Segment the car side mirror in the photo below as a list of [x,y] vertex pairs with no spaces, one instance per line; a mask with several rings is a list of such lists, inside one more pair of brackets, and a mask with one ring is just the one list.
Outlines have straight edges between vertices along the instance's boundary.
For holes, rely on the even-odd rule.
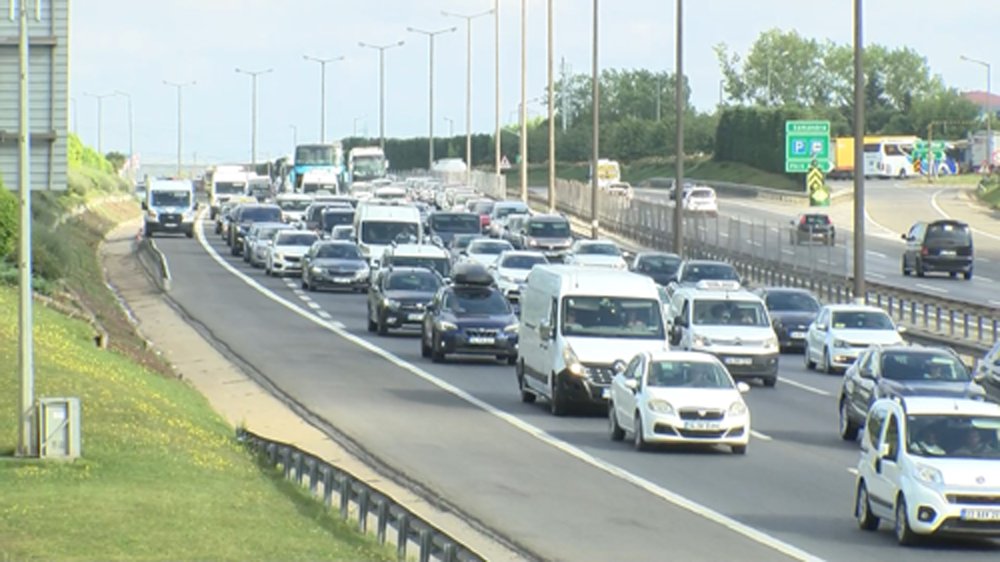
[[674,318],[673,322],[673,326],[678,327],[685,327],[688,325],[686,319],[681,315],[679,315]]
[[825,332],[826,332],[828,328],[825,324],[816,324],[815,327],[818,331]]
[[624,386],[633,392],[637,392],[639,385],[639,381],[634,378],[629,378],[624,381]]
[[143,201],[141,204],[141,209],[144,210],[148,210],[148,205],[146,201]]
[[909,240],[907,234],[902,234],[900,238],[905,241]]
[[984,382],[987,378],[987,374],[981,370],[975,373],[972,378],[973,381],[980,384]]
[[887,458],[889,455],[889,443],[881,443],[878,448],[878,456],[881,460],[881,458]]
[[736,386],[737,390],[741,393],[746,393],[750,391],[750,386],[745,382],[739,381]]
[[859,368],[858,372],[861,378],[868,379],[874,379],[874,373],[871,369],[867,368]]
[[897,333],[902,334],[907,332],[907,328],[904,326],[897,326],[896,329]]
[[553,335],[553,330],[552,326],[548,320],[543,320],[540,324],[538,329],[540,338],[544,341],[548,341],[552,339]]

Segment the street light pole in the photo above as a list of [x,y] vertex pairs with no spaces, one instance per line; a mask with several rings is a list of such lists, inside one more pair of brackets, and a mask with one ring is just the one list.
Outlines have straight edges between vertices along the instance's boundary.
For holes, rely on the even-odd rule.
[[422,34],[428,37],[429,41],[429,144],[428,170],[433,169],[434,155],[433,111],[434,107],[433,97],[434,91],[433,69],[434,71],[434,39],[437,35],[456,31],[458,27],[454,27],[433,31],[429,31],[408,27],[408,31]]
[[307,55],[303,55],[304,60],[315,62],[319,63],[321,68],[320,105],[320,143],[325,145],[326,113],[326,101],[325,86],[326,82],[325,78],[326,74],[325,68],[327,63],[344,60],[344,56],[323,59]]
[[599,235],[598,199],[599,195],[598,171],[599,149],[599,118],[600,102],[599,67],[598,60],[599,48],[598,39],[599,5],[598,0],[593,0],[592,59],[592,128],[591,181],[591,237],[597,239]]
[[103,116],[103,99],[117,95],[114,93],[96,94],[84,92],[84,96],[96,98],[98,111],[97,112],[97,138],[98,154],[104,155],[102,142]]
[[466,19],[467,35],[466,85],[466,184],[471,186],[472,158],[471,121],[472,115],[471,109],[472,95],[471,79],[472,67],[472,20],[493,13],[493,9],[473,14],[467,15],[446,11],[442,11],[442,15]]
[[992,170],[994,165],[993,152],[992,117],[993,119],[991,99],[991,66],[988,62],[967,57],[963,55],[960,58],[965,61],[974,63],[982,66],[986,68],[987,85],[986,94],[986,122],[987,130],[986,153],[986,170]]
[[448,122],[449,126],[449,137],[453,137],[454,135],[454,119],[447,117],[443,117],[444,121]]
[[[501,175],[502,148],[501,135],[501,108],[500,85],[500,37],[499,0],[494,0],[495,54],[495,128],[495,172],[498,179]],[[504,187],[503,193],[507,193]]]
[[[854,123],[854,158],[856,163],[864,163],[865,108],[864,92],[865,88],[863,65],[863,0],[854,0],[854,7]],[[865,263],[866,254],[864,237],[865,227],[865,186],[863,173],[854,173],[853,263],[853,289],[855,302],[861,304],[866,302]]]
[[555,194],[556,164],[554,110],[554,30],[553,0],[547,0],[547,45],[548,109],[547,119],[548,123],[548,211],[551,213],[555,212],[556,205]]
[[683,34],[683,0],[676,0],[675,69],[676,154],[674,200],[673,230],[674,252],[680,256],[684,257],[683,216],[684,152],[684,131],[683,127],[684,105]]
[[257,158],[257,78],[261,75],[270,73],[274,70],[270,68],[258,71],[250,71],[239,68],[235,68],[235,72],[251,76],[252,94],[251,139],[251,155],[252,165],[256,170]]
[[384,115],[384,54],[387,49],[402,46],[405,42],[401,40],[395,43],[384,45],[374,45],[362,42],[359,42],[359,46],[375,49],[379,51],[379,125],[380,147],[384,152],[385,146]]
[[177,91],[177,174],[179,178],[182,174],[182,134],[183,130],[182,109],[182,91],[184,87],[196,85],[197,81],[193,81],[182,83],[177,83],[164,80],[163,83],[166,85],[175,87]]
[[114,94],[125,97],[127,101],[129,135],[129,176],[134,184],[135,176],[135,171],[133,167],[135,165],[134,158],[134,140],[133,127],[134,123],[133,118],[132,97],[127,92],[116,90]]

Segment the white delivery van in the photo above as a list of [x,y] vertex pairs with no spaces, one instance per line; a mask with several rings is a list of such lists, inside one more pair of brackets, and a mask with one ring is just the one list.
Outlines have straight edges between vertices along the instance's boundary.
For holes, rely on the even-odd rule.
[[519,329],[519,356],[515,367],[522,400],[531,403],[539,396],[548,398],[553,415],[565,415],[575,405],[606,405],[610,384],[617,364],[622,367],[641,351],[668,350],[666,326],[656,285],[651,278],[626,271],[608,270],[562,265],[537,265],[531,270],[521,296],[521,315]]
[[189,180],[183,179],[151,179],[147,181],[146,195],[141,207],[144,212],[144,235],[151,238],[156,233],[166,232],[173,233],[182,233],[189,238],[193,237],[193,229],[198,205],[195,199],[195,191],[193,183]]
[[331,170],[312,170],[306,172],[303,176],[301,184],[301,193],[306,194],[313,194],[324,191],[337,195],[341,194],[340,188],[340,179],[337,173]]
[[393,204],[379,204],[374,201],[362,201],[356,209],[354,223],[359,248],[373,270],[378,267],[384,250],[394,243],[423,243],[423,226],[419,210],[413,206]]
[[210,209],[210,218],[214,220],[223,204],[234,198],[245,194],[248,178],[248,172],[240,165],[224,165],[216,167],[211,175],[211,180],[208,186]]

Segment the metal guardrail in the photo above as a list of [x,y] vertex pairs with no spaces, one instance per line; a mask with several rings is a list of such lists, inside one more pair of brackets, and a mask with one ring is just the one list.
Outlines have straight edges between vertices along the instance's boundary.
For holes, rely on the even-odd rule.
[[171,291],[172,279],[168,263],[164,255],[157,246],[154,240],[144,236],[140,233],[136,240],[138,255],[141,263],[153,277],[155,282],[161,290],[167,292]]
[[[719,193],[735,197],[802,202],[808,202],[808,195],[805,191],[797,192],[748,184],[711,180],[688,178],[688,181],[711,187]],[[641,183],[637,186],[653,188],[672,186],[673,178],[651,178]],[[831,190],[831,201],[836,201],[842,199],[852,199],[853,191],[848,189]]]
[[445,562],[483,562],[483,558],[446,533],[424,520],[402,505],[348,472],[291,445],[267,439],[243,428],[237,428],[237,439],[274,467],[281,469],[286,479],[308,488],[309,492],[331,508],[338,507],[342,520],[355,519],[359,533],[367,534],[374,523],[375,537],[382,546],[388,542],[395,544],[398,560],[407,560],[410,547],[417,548],[417,559],[421,562],[435,560]]

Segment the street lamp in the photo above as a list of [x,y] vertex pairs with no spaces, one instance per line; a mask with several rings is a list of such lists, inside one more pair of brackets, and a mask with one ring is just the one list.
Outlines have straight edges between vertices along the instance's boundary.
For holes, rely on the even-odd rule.
[[498,179],[502,173],[501,168],[502,157],[501,154],[501,109],[500,86],[500,47],[499,0],[494,0],[495,64],[495,155],[495,173]]
[[472,20],[493,13],[493,9],[469,15],[461,14],[442,10],[442,14],[446,16],[462,18],[466,20],[467,34],[466,91],[466,183],[471,185],[472,157],[471,120],[471,106],[472,92],[471,88],[472,56]]
[[548,108],[548,157],[549,161],[548,188],[548,211],[554,214],[556,205],[555,196],[556,162],[554,117],[555,113],[554,104],[554,43],[553,28],[554,24],[553,9],[554,0],[548,0],[547,7],[547,60],[548,96],[547,102]]
[[164,85],[175,87],[177,91],[177,173],[178,177],[182,175],[182,134],[183,130],[182,109],[182,91],[184,87],[196,85],[196,81],[177,83],[163,80]]
[[326,59],[314,57],[307,55],[303,55],[304,60],[315,62],[319,63],[321,68],[320,107],[320,143],[325,144],[326,108],[325,81],[326,73],[325,69],[327,63],[344,60],[344,56]]
[[113,93],[99,94],[88,93],[86,92],[82,95],[89,97],[94,97],[97,101],[97,106],[98,110],[97,115],[97,120],[98,124],[97,129],[97,137],[98,153],[102,155],[104,154],[102,146],[102,123],[103,103],[103,99],[117,95]]
[[449,137],[453,137],[454,135],[454,119],[447,117],[443,117],[444,121],[448,122],[449,126]]
[[673,225],[674,252],[678,255],[683,257],[684,246],[683,231],[684,132],[683,125],[684,110],[683,35],[683,0],[676,0],[675,35],[675,96],[676,128],[676,152]]
[[521,71],[520,81],[521,85],[520,130],[519,148],[520,156],[520,191],[521,199],[524,203],[528,202],[528,182],[527,127],[527,102],[526,69],[527,63],[526,36],[527,0],[521,0]]
[[298,145],[297,138],[297,126],[293,124],[290,124],[289,127],[292,131],[293,135],[293,146],[297,146]]
[[986,70],[987,89],[986,90],[986,117],[987,131],[986,154],[987,170],[992,170],[994,162],[992,145],[993,139],[991,122],[993,118],[991,100],[991,66],[988,62],[967,57],[962,54],[961,60],[984,66]]
[[[863,0],[854,0],[853,23],[854,40],[853,53],[854,78],[853,82],[854,92],[854,162],[864,163],[865,111],[865,87],[863,63]],[[866,303],[865,222],[866,213],[865,206],[865,178],[863,173],[854,173],[853,238],[853,285],[854,301],[859,304]]]
[[256,169],[257,159],[257,78],[261,75],[270,73],[274,70],[270,68],[257,71],[249,71],[237,67],[234,72],[245,74],[251,76],[252,90],[252,111],[251,126],[252,130],[251,139],[251,158],[253,167]]
[[119,90],[115,90],[114,94],[120,96],[125,97],[127,101],[129,136],[129,177],[134,183],[135,177],[135,171],[133,167],[135,165],[134,156],[134,143],[133,124],[134,126],[133,116],[132,99],[129,93]]
[[457,31],[457,27],[453,27],[434,31],[429,31],[408,27],[408,31],[422,34],[428,37],[429,41],[429,151],[428,170],[433,169],[434,155],[433,113],[433,89],[434,49],[434,39],[436,35]]
[[374,45],[363,42],[359,42],[359,46],[369,48],[375,49],[379,51],[379,125],[380,147],[383,151],[385,148],[384,116],[384,52],[390,48],[402,46],[405,42],[401,40],[395,43],[384,45]]
[[591,186],[591,234],[596,240],[599,236],[598,201],[599,194],[598,173],[599,147],[599,118],[600,100],[599,95],[598,32],[599,11],[598,0],[593,0],[592,60],[592,141]]

